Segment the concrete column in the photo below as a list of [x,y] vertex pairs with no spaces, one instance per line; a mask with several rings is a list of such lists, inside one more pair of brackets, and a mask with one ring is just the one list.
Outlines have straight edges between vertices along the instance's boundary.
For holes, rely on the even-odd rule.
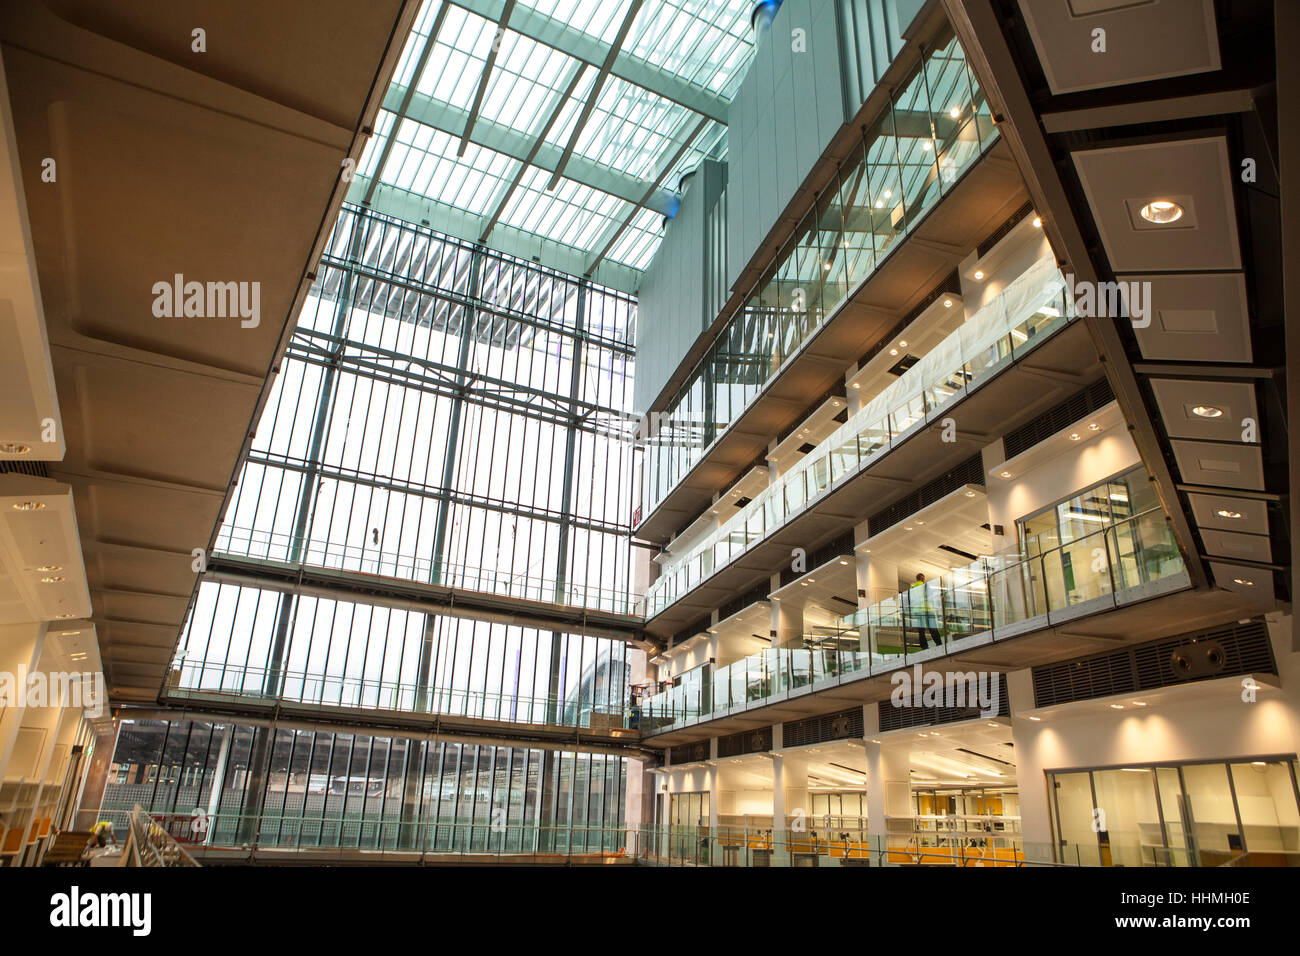
[[48,625],[45,621],[19,624],[0,625],[0,676],[0,680],[9,683],[15,698],[0,709],[0,780],[8,776],[8,767],[25,711],[25,677],[38,667]]
[[625,818],[626,838],[625,846],[628,853],[641,852],[649,848],[640,846],[639,839],[642,829],[650,826],[653,821],[656,776],[649,771],[644,760],[629,757],[625,759],[626,774],[624,814]]
[[873,837],[888,837],[890,820],[905,819],[912,816],[910,785],[910,756],[904,745],[886,745],[867,740],[865,750],[868,784],[868,833]]
[[797,647],[802,646],[803,628],[803,610],[799,607],[790,607],[775,599],[772,603],[773,611],[773,627],[777,634],[776,638],[773,643],[773,647]]
[[1043,768],[1036,743],[1042,725],[1020,715],[1035,708],[1031,669],[1023,669],[1007,673],[1008,701],[1016,763],[1017,786],[1023,844],[1026,860],[1050,861],[1052,836],[1049,805]]

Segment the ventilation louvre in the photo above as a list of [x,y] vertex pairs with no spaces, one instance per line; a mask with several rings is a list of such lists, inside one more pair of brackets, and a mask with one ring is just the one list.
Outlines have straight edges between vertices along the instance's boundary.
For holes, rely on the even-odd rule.
[[1137,693],[1196,681],[1254,673],[1277,673],[1266,624],[1257,620],[1153,641],[1116,651],[1035,667],[1032,672],[1036,707],[1044,707],[1104,697]]
[[[889,699],[878,703],[880,727],[881,732],[923,726],[944,724],[968,720],[983,716],[978,706],[958,707],[895,706]],[[998,674],[998,710],[994,716],[1005,717],[1010,716],[1008,691],[1005,674]]]
[[771,751],[772,747],[772,727],[768,726],[745,731],[718,738],[718,748],[717,753],[720,758],[738,756],[746,754]]
[[1030,421],[1008,433],[1004,438],[1004,452],[1007,459],[1013,458],[1054,434],[1110,403],[1114,397],[1108,381],[1103,378],[1064,400]]
[[855,707],[843,711],[811,717],[783,724],[782,742],[784,747],[792,747],[842,739],[861,739],[864,735],[864,722],[862,707]]
[[919,489],[887,507],[868,517],[869,534],[874,535],[900,522],[923,508],[940,500],[961,486],[969,484],[984,486],[985,482],[981,455],[977,453],[950,471],[931,481]]

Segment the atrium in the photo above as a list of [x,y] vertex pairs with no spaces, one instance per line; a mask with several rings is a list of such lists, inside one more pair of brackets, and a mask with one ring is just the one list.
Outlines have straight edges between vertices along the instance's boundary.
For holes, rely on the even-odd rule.
[[0,813],[0,868],[331,865],[626,869],[862,867],[902,871],[1079,870],[1300,866],[1300,646],[1294,632],[1296,467],[1286,294],[1299,241],[1295,126],[1283,121],[1300,80],[1282,52],[1300,40],[1300,6],[1278,0],[292,0],[250,4],[21,0],[0,8]]

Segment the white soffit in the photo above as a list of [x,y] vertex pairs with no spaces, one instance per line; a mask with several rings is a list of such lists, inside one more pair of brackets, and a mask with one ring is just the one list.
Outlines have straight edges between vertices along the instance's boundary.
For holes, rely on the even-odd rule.
[[[1242,442],[1247,418],[1253,423],[1257,435],[1259,418],[1252,384],[1246,382],[1172,379],[1151,379],[1150,383],[1166,429],[1171,438],[1184,438],[1215,441]],[[1193,409],[1199,409],[1206,414],[1199,414]],[[1217,417],[1206,417],[1217,412]]]
[[90,617],[91,607],[71,488],[57,481],[16,474],[0,474],[0,623],[61,620]]
[[[1020,7],[1053,94],[1135,83],[1216,70],[1221,67],[1213,1],[1209,0],[1020,0]],[[1105,52],[1095,52],[1095,30],[1104,30]]]
[[27,211],[7,86],[3,66],[0,62],[0,112],[3,116],[0,132],[0,460],[62,460],[65,447]]
[[1244,277],[1240,272],[1201,275],[1155,274],[1125,275],[1125,282],[1141,282],[1148,295],[1142,306],[1149,308],[1150,324],[1133,330],[1145,359],[1188,362],[1228,362],[1249,363],[1252,359],[1247,292]]
[[[1231,191],[1230,164],[1224,136],[1079,150],[1071,154],[1112,267],[1116,273],[1159,272],[1240,271],[1241,267],[1235,206]],[[1184,208],[1179,220],[1163,224],[1148,223],[1139,213],[1144,205],[1157,200],[1172,200]]]

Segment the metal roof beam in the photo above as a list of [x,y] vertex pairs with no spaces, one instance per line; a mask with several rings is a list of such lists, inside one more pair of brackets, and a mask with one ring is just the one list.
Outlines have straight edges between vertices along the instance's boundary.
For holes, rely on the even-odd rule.
[[[615,56],[609,70],[610,74],[720,123],[726,124],[728,101],[655,66],[642,58],[620,51]],[[573,27],[555,20],[526,6],[515,6],[505,24],[506,28],[596,67],[603,65],[609,50],[609,46]],[[447,0],[451,4],[485,19],[496,21],[500,19],[500,0]]]
[[[647,193],[645,181],[575,155],[570,161],[564,175],[571,180],[632,203],[644,203],[646,208],[663,213],[672,208],[675,198],[665,190],[659,189]],[[480,117],[474,125],[472,140],[474,144],[547,171],[558,169],[562,151],[553,144],[539,141],[529,133]],[[395,112],[404,106],[406,118],[431,127],[451,136],[462,136],[470,115],[468,111],[417,92],[408,98],[406,88],[394,85],[385,96],[384,107]]]
[[504,9],[499,19],[499,24],[495,32],[492,44],[486,57],[474,98],[464,129],[457,154],[458,158],[463,156],[470,141],[474,125],[478,116],[505,29],[504,24],[508,20],[517,0],[506,0]]
[[592,86],[586,97],[580,114],[574,125],[558,165],[547,185],[548,191],[555,188],[572,156],[578,141],[598,101],[613,64],[631,28],[643,5],[644,0],[632,0],[613,43],[608,49]]

